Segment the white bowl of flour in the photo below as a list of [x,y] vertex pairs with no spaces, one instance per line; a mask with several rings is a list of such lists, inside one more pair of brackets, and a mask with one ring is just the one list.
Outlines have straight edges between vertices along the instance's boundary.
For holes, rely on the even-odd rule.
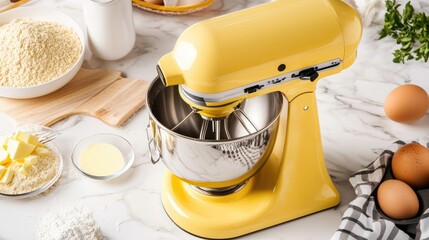
[[82,65],[85,47],[85,40],[83,32],[79,25],[70,17],[58,11],[50,9],[31,7],[21,7],[0,14],[0,52],[2,52],[0,59],[0,97],[23,99],[33,98],[45,95],[55,91],[67,84],[77,73]]

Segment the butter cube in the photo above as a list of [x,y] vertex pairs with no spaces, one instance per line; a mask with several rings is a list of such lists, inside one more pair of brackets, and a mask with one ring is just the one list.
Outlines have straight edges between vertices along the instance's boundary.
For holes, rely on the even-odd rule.
[[25,132],[17,131],[14,136],[15,139],[30,144],[37,146],[39,143],[38,137]]
[[13,169],[12,171],[11,168],[7,168],[6,172],[5,172],[0,181],[0,183],[5,184],[9,184],[12,179],[14,175]]
[[3,165],[8,163],[12,160],[9,157],[9,153],[5,150],[2,148],[0,148],[0,165]]
[[0,136],[0,143],[2,148],[3,146],[3,149],[7,149],[8,141],[9,139],[13,137],[10,133],[9,135]]
[[5,173],[7,169],[5,166],[0,165],[0,180],[2,178]]
[[23,159],[18,159],[14,161],[16,164],[20,166],[24,164],[25,162],[25,160]]
[[24,176],[28,176],[28,172],[26,170],[24,166],[22,166],[18,169],[18,173]]
[[13,160],[22,159],[26,157],[32,153],[35,148],[35,145],[24,142],[18,141],[20,140],[10,139],[8,142],[8,146],[7,150],[9,153],[11,159]]
[[25,176],[28,176],[30,173],[30,169],[32,166],[32,165],[28,163],[25,163],[19,167],[18,172],[19,173]]
[[48,154],[50,152],[49,149],[42,147],[37,147],[35,151],[36,153],[40,155],[43,154]]
[[34,165],[38,163],[38,157],[34,155],[30,155],[24,158],[25,163],[29,164],[30,165]]

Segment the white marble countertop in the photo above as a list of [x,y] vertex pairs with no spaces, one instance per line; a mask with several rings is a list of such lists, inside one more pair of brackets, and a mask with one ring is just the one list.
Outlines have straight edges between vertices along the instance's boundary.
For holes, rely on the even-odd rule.
[[[39,218],[49,211],[61,209],[70,206],[81,206],[91,209],[97,222],[100,226],[104,236],[109,239],[169,239],[197,239],[178,228],[168,217],[164,211],[160,200],[161,180],[165,168],[162,164],[152,165],[149,160],[145,130],[148,120],[148,111],[144,107],[128,121],[126,125],[120,128],[112,128],[91,117],[79,116],[71,117],[53,126],[62,132],[55,142],[61,149],[65,162],[65,169],[57,184],[49,191],[36,198],[22,200],[0,199],[0,239],[33,239]],[[427,62],[412,62],[405,64],[393,64],[391,53],[395,46],[394,41],[388,39],[378,40],[377,32],[382,26],[372,26],[365,28],[357,59],[353,66],[340,74],[328,77],[319,82],[317,92],[323,147],[328,170],[340,191],[342,199],[338,207],[305,217],[245,236],[239,239],[329,239],[339,225],[343,211],[347,205],[355,196],[353,191],[347,181],[349,175],[365,166],[375,159],[380,150],[398,139],[412,140],[425,138],[428,132],[429,119],[427,115],[417,123],[410,125],[398,124],[386,118],[383,109],[383,103],[388,92],[398,85],[406,83],[415,83],[429,91],[429,70]],[[186,16],[165,16],[147,12],[136,8],[133,11],[137,34],[137,42],[131,53],[123,59],[110,62],[101,61],[87,55],[84,66],[90,68],[108,68],[121,71],[130,77],[150,81],[156,76],[155,66],[160,57],[171,50],[179,34],[188,26],[198,21],[266,2],[266,0],[217,0],[217,2],[204,11]],[[102,132],[112,132],[123,136],[131,142],[136,152],[136,160],[130,171],[120,178],[108,182],[92,180],[80,175],[72,166],[70,156],[74,144],[83,137]],[[82,0],[35,0],[25,5],[58,9],[74,18],[83,27]],[[0,112],[0,132],[7,131],[13,127],[13,121]]]

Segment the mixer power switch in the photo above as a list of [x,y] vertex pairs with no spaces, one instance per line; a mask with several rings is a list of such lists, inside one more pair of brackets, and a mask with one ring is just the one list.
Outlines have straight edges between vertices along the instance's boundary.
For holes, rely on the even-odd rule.
[[313,82],[313,81],[317,79],[319,75],[315,68],[310,68],[308,69],[307,69],[300,71],[298,75],[301,80],[309,80]]

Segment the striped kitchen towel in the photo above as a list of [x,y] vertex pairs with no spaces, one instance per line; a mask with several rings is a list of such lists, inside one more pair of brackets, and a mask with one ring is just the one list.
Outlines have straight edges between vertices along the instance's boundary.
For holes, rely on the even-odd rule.
[[[380,155],[377,159],[368,166],[352,175],[349,180],[354,189],[357,196],[349,205],[343,215],[342,220],[338,229],[333,236],[331,240],[347,240],[351,239],[366,240],[394,240],[392,239],[405,240],[412,239],[408,234],[400,229],[391,221],[383,218],[377,210],[374,197],[371,195],[382,179],[390,158],[397,149],[405,143],[401,141],[397,141]],[[420,240],[429,239],[429,208],[423,214],[416,228],[415,238]]]

